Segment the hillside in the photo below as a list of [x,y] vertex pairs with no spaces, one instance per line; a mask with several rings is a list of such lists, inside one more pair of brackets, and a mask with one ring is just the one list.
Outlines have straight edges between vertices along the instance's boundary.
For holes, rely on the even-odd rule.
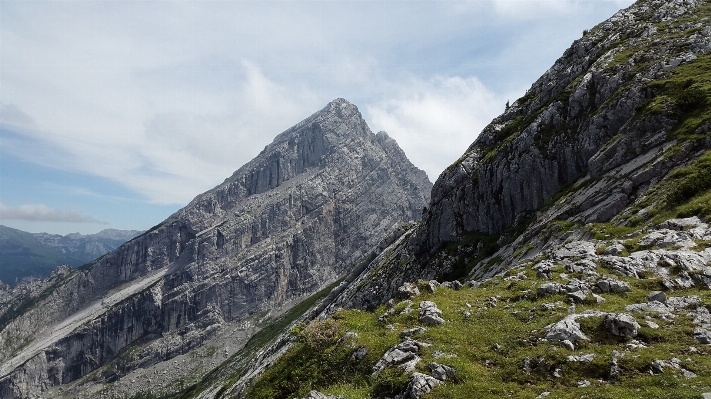
[[711,2],[691,0],[641,0],[588,31],[516,102],[484,129],[475,142],[435,182],[429,204],[420,221],[404,227],[369,253],[337,288],[290,326],[285,318],[279,325],[283,335],[263,336],[262,346],[244,349],[179,397],[186,398],[323,398],[330,394],[350,398],[581,397],[705,397],[711,395],[710,331],[711,235],[708,224],[711,206]]
[[0,281],[11,285],[15,285],[24,279],[33,279],[45,278],[58,266],[64,264],[75,267],[83,265],[117,248],[122,244],[140,234],[140,231],[107,229],[95,234],[83,235],[77,233],[69,234],[64,236],[44,233],[30,233],[0,225]]

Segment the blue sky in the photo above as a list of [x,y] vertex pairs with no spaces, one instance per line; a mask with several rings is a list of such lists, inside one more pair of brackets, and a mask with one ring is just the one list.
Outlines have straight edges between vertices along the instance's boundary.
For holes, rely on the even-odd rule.
[[339,1],[0,1],[0,224],[33,232],[90,234],[106,228],[149,229],[189,202],[195,196],[215,186],[252,158],[279,133],[341,96],[358,106],[373,131],[385,130],[401,145],[412,162],[427,172],[432,181],[471,144],[481,129],[532,84],[582,33],[633,2],[626,0]]

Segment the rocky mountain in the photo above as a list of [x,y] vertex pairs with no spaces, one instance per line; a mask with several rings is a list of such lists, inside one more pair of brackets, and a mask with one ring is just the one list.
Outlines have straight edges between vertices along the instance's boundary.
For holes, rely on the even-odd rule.
[[159,225],[79,270],[61,270],[44,283],[44,289],[3,307],[0,322],[0,397],[23,398],[46,396],[91,397],[130,394],[141,388],[132,376],[139,373],[144,384],[170,392],[195,381],[234,352],[267,321],[347,274],[355,261],[400,225],[419,218],[432,186],[424,172],[414,167],[393,139],[383,132],[373,135],[355,106],[340,98],[277,137],[261,153],[218,186],[201,195]]
[[583,34],[526,93],[486,127],[474,143],[435,182],[429,204],[420,221],[396,230],[359,261],[342,283],[292,323],[273,323],[283,334],[261,335],[261,347],[246,347],[178,397],[185,398],[301,398],[540,397],[711,397],[711,327],[709,291],[711,280],[711,68],[711,0],[641,0]]
[[11,285],[15,285],[25,279],[38,279],[47,277],[59,265],[65,264],[76,267],[81,266],[117,248],[125,242],[139,235],[142,231],[130,230],[106,229],[94,234],[83,235],[78,233],[63,235],[43,233],[30,233],[0,225],[0,281]]

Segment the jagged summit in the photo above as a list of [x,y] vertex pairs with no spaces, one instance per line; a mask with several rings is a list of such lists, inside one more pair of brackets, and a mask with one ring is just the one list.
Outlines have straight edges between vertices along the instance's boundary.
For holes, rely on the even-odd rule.
[[[215,188],[200,195],[162,223],[86,267],[57,278],[45,292],[7,307],[0,317],[0,347],[0,398],[22,398],[38,395],[49,386],[74,381],[97,369],[103,379],[114,380],[140,367],[166,361],[216,339],[225,339],[238,330],[242,336],[230,346],[234,350],[253,333],[254,315],[292,305],[347,273],[354,262],[395,228],[420,217],[422,206],[428,202],[431,185],[424,171],[413,167],[395,141],[382,134],[373,134],[354,105],[338,98],[316,113],[282,133],[257,156]],[[198,361],[191,370],[182,370],[182,378],[195,378],[209,369]],[[129,349],[118,367],[112,360]]]

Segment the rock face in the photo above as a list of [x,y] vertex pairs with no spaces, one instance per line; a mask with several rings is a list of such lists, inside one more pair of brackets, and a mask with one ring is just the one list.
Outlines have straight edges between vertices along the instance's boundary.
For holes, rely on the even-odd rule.
[[[373,307],[405,282],[436,278],[480,278],[493,276],[516,260],[540,252],[554,232],[565,224],[606,223],[617,217],[617,224],[644,222],[647,213],[661,208],[670,197],[681,203],[708,186],[707,182],[688,189],[669,185],[657,191],[674,170],[701,160],[711,146],[709,117],[693,117],[707,112],[711,99],[707,90],[701,88],[707,77],[701,73],[711,62],[711,30],[708,26],[708,3],[695,0],[646,0],[620,11],[575,42],[554,65],[500,116],[493,120],[459,159],[441,174],[433,186],[431,201],[419,224],[411,229],[390,256],[390,260],[409,260],[404,267],[393,261],[370,268],[376,276],[360,282],[343,296],[338,306]],[[694,241],[683,225],[671,225],[640,243],[662,248],[680,242],[680,238]],[[560,256],[582,257],[595,247],[571,248]],[[621,254],[622,246],[614,243],[606,250],[611,259]],[[582,273],[594,266],[583,262],[570,266]],[[691,277],[673,283],[690,284]],[[662,193],[665,189],[676,193],[672,197]],[[626,287],[607,286],[616,290]]]
[[[492,121],[458,161],[442,173],[434,185],[429,209],[418,232],[419,251],[428,251],[447,242],[458,241],[464,233],[498,234],[539,209],[564,186],[585,176],[594,186],[572,199],[569,209],[576,213],[576,218],[585,222],[606,222],[633,202],[650,183],[665,175],[675,166],[687,161],[691,152],[703,146],[703,142],[688,145],[688,150],[664,157],[658,156],[679,122],[679,112],[642,112],[639,108],[665,91],[653,83],[671,76],[679,66],[693,63],[711,52],[711,30],[701,16],[687,26],[683,18],[694,13],[704,2],[697,0],[652,0],[639,2],[626,10],[622,10],[574,43],[532,87],[503,114]],[[693,126],[704,133],[708,132],[708,126]],[[699,28],[698,34],[688,31]]]
[[[122,354],[128,357],[128,370],[113,368],[103,377],[109,380],[118,378],[132,367],[145,366],[174,357],[208,341],[225,321],[235,321],[309,295],[344,275],[355,261],[396,227],[420,217],[422,206],[427,202],[431,185],[425,173],[412,165],[397,144],[383,132],[373,135],[355,106],[340,98],[275,138],[260,154],[217,187],[201,195],[159,225],[84,268],[70,272],[35,298],[9,307],[0,317],[0,398],[21,398],[35,396],[50,386],[74,381]],[[136,346],[128,355],[124,348]]]
[[[534,294],[572,300],[567,316],[547,328],[546,337],[572,350],[581,341],[594,338],[583,333],[582,318],[589,324],[607,317],[608,334],[632,338],[641,327],[630,313],[657,313],[672,320],[674,311],[702,305],[698,296],[674,297],[615,309],[615,313],[596,311],[575,312],[576,303],[597,306],[613,306],[604,297],[638,294],[626,281],[652,275],[662,278],[664,290],[711,287],[711,230],[704,219],[711,216],[707,195],[711,185],[708,174],[711,163],[711,98],[709,93],[711,60],[710,2],[695,0],[641,0],[585,33],[524,95],[489,125],[459,159],[440,175],[432,190],[432,198],[420,221],[390,236],[367,254],[313,314],[325,317],[342,308],[374,309],[393,298],[413,300],[417,295],[437,295],[441,289],[427,281],[465,280],[464,289],[476,289],[486,281],[507,280],[510,288],[526,278],[526,273],[503,276],[506,271],[533,269],[542,281],[536,288],[515,293],[522,299]],[[249,381],[239,376],[225,376],[200,392],[203,398],[234,396]],[[423,373],[412,373],[400,397],[418,397],[445,384]],[[536,362],[528,357],[523,370],[543,372],[560,379],[563,370],[541,356]],[[699,310],[693,337],[700,343],[711,342],[707,315]],[[413,353],[392,350],[381,365],[413,359]],[[609,374],[613,379],[625,373],[614,354]],[[284,335],[267,352],[274,353],[289,345]],[[384,324],[395,311],[392,305],[378,320]],[[496,308],[499,299],[491,297],[482,306]],[[262,370],[275,359],[271,357],[257,365]],[[442,291],[460,284],[441,284]],[[449,325],[432,323],[432,330]],[[591,383],[584,379],[578,386],[587,387]],[[558,304],[545,304],[549,311]],[[441,319],[441,312],[428,312]]]

